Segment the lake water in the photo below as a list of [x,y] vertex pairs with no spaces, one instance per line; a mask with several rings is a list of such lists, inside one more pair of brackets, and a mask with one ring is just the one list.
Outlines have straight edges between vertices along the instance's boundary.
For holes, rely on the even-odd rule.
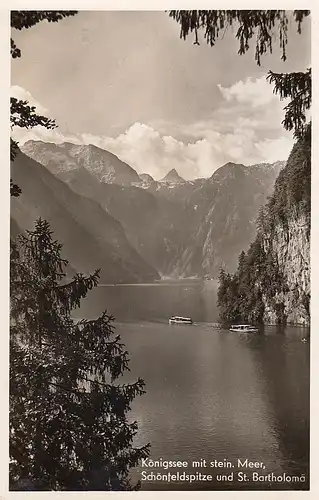
[[[187,461],[187,467],[182,469],[141,466],[132,473],[134,479],[149,478],[142,481],[142,490],[205,489],[308,489],[309,452],[309,343],[302,343],[301,338],[309,333],[305,328],[290,328],[266,327],[258,334],[237,334],[219,328],[216,301],[217,283],[182,280],[150,285],[131,285],[101,286],[91,291],[79,312],[80,316],[95,317],[105,308],[116,317],[116,327],[130,354],[132,371],[123,378],[130,382],[141,376],[146,381],[146,394],[134,400],[130,418],[138,420],[139,430],[136,439],[137,446],[151,442],[151,459],[176,460]],[[168,325],[170,315],[184,315],[193,317],[194,326]],[[185,472],[197,476],[193,482],[168,480],[168,471],[173,474]],[[238,467],[237,459],[263,462],[264,469]],[[258,472],[262,475],[273,473],[276,477],[286,475],[284,480],[252,480],[252,472]],[[226,459],[235,466],[231,469],[211,467],[210,461]],[[306,482],[291,482],[287,476],[297,476],[303,478],[302,474],[306,475]],[[238,472],[247,472],[247,481],[239,481]],[[206,460],[201,467],[194,468],[192,461]],[[152,471],[167,475],[155,478],[150,475]],[[212,481],[203,479],[204,475],[212,475]]]

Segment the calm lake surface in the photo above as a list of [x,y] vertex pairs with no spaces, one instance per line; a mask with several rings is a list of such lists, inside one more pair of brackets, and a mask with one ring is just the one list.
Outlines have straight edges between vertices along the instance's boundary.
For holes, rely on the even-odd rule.
[[[139,429],[136,439],[137,446],[151,442],[151,460],[181,460],[189,462],[186,469],[168,469],[142,466],[132,472],[134,479],[141,479],[142,471],[168,473],[181,472],[211,474],[213,481],[196,480],[191,483],[160,480],[142,480],[142,490],[160,489],[164,490],[181,489],[307,489],[309,485],[309,343],[302,343],[300,339],[309,333],[307,329],[290,327],[285,328],[267,327],[257,334],[238,334],[219,328],[216,302],[217,284],[213,281],[207,282],[181,280],[148,285],[130,285],[100,286],[90,292],[79,312],[79,316],[95,317],[105,308],[116,317],[115,325],[130,354],[132,371],[120,381],[133,381],[140,376],[146,381],[146,394],[134,400],[130,417],[138,421]],[[307,476],[306,482],[293,483],[289,482],[252,481],[252,471],[264,474]],[[168,325],[168,318],[172,315],[192,316],[194,326]],[[266,469],[244,470],[236,465],[238,459],[263,462]],[[219,469],[209,467],[211,461],[225,459],[234,464],[234,468]],[[206,467],[194,469],[191,462],[207,460]],[[247,472],[249,481],[238,482],[238,471]],[[228,478],[217,481],[217,474],[227,474]]]

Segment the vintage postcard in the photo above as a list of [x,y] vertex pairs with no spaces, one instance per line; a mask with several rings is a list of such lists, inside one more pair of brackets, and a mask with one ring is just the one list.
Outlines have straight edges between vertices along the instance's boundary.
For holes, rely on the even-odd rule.
[[309,492],[314,473],[310,458],[310,357],[312,342],[311,260],[312,72],[311,40],[313,21],[313,10],[171,10],[166,8],[150,10],[142,9],[11,10],[7,18],[11,46],[10,71],[10,259],[9,408],[8,492],[107,492],[111,491],[172,492]]

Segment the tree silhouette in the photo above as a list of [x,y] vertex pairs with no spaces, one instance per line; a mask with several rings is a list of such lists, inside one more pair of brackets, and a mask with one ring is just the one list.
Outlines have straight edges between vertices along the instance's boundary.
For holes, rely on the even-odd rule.
[[77,274],[72,281],[66,282],[65,269],[68,263],[61,256],[61,245],[52,239],[49,223],[39,218],[35,225],[35,229],[17,237],[11,248],[11,292],[10,365],[10,488],[17,490],[123,490],[138,489],[140,484],[131,484],[129,477],[130,468],[136,466],[139,460],[148,456],[149,444],[138,449],[132,445],[138,424],[128,422],[127,413],[134,398],[144,393],[144,381],[140,379],[130,384],[117,383],[119,377],[129,369],[128,354],[118,335],[115,335],[112,316],[105,312],[95,320],[74,320],[72,313],[91,289],[98,284],[99,271],[88,277]]

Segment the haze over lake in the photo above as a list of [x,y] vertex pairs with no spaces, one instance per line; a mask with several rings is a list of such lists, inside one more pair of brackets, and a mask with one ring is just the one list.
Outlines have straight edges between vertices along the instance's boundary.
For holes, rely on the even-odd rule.
[[[235,464],[238,458],[263,461],[266,467],[263,473],[307,474],[308,462],[309,400],[309,345],[300,341],[308,332],[306,328],[266,326],[259,334],[241,335],[219,328],[216,301],[217,283],[213,281],[181,280],[161,282],[157,284],[100,286],[91,291],[77,315],[94,317],[107,307],[116,317],[116,330],[121,336],[130,354],[130,372],[123,380],[132,381],[141,376],[146,381],[146,394],[135,399],[130,416],[138,421],[139,430],[136,441],[139,445],[151,442],[151,458],[171,460],[232,460]],[[240,484],[208,484],[196,482],[192,485],[142,482],[142,489],[211,489],[240,488]],[[195,322],[193,326],[168,325],[168,318],[173,314],[191,316]],[[269,483],[244,484],[245,489],[270,489]],[[307,483],[296,485],[273,485],[277,488],[306,488]],[[134,477],[140,479],[143,468],[133,471]]]

